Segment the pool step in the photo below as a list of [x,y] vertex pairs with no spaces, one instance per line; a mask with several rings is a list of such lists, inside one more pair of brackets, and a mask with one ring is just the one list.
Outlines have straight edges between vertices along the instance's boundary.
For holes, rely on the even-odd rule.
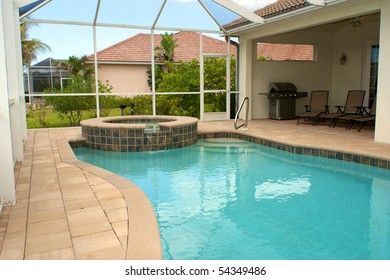
[[254,148],[252,143],[249,143],[245,141],[233,141],[223,142],[219,141],[213,142],[215,141],[202,141],[197,143],[197,147],[203,151],[219,153],[226,153],[227,151],[231,153],[237,153],[254,152],[258,152],[258,149]]

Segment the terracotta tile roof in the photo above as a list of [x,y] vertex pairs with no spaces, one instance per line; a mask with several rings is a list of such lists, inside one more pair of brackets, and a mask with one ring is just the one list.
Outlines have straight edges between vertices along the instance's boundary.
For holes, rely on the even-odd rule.
[[[254,13],[266,19],[282,14],[311,5],[304,0],[279,0],[274,3],[268,5],[260,9],[254,11]],[[243,18],[240,18],[223,26],[226,30],[230,30],[251,23],[251,22]]]
[[[151,35],[141,33],[134,36],[107,48],[102,50],[97,53],[98,61],[103,62],[122,62],[145,63],[151,62]],[[193,59],[199,59],[200,37],[198,32],[179,32],[173,35],[176,40],[178,45],[175,49],[174,56],[174,62],[182,61],[187,62]],[[208,36],[202,35],[203,53],[227,53],[227,42],[213,38]],[[161,41],[161,34],[154,34],[154,42],[155,46],[160,45]],[[231,53],[236,55],[236,47],[231,45]],[[94,54],[88,56],[88,60],[94,60]]]
[[257,44],[257,60],[261,56],[268,60],[284,61],[285,60],[310,61],[312,61],[314,57],[314,49],[313,45],[291,44],[271,44],[266,43],[262,44]]

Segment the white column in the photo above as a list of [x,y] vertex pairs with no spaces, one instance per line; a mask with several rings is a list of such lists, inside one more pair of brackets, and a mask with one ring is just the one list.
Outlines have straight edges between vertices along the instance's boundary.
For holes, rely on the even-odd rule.
[[228,36],[227,43],[227,48],[226,67],[226,119],[229,120],[230,118],[230,112],[231,108],[230,99],[231,85],[230,64],[231,60],[230,47],[230,36]]
[[388,30],[389,25],[390,27],[390,1],[382,1],[380,27],[379,58],[378,79],[377,100],[376,98],[377,106],[375,136],[375,141],[379,142],[390,143],[390,111],[388,106],[390,102],[390,36]]
[[[252,119],[251,109],[252,103],[251,91],[252,93],[252,40],[247,40],[243,38],[240,38],[240,45],[239,52],[240,50],[239,81],[240,79],[239,88],[239,105],[245,97],[249,97],[250,103],[249,113],[248,116],[248,120]],[[246,109],[247,108],[243,107],[243,111],[241,112],[242,116],[246,114]]]
[[154,37],[154,29],[151,29],[151,59],[152,65],[151,63],[152,82],[152,98],[153,116],[157,115],[156,114],[156,93],[155,74],[155,57],[154,50],[155,46]]
[[11,1],[1,1],[0,8],[0,53],[7,59],[0,59],[0,129],[1,133],[0,156],[0,176],[1,180],[0,187],[0,196],[5,204],[13,204],[15,201],[15,193],[14,170],[12,147],[12,140],[11,129],[10,112],[8,103],[9,95],[7,64],[9,61],[8,53],[5,45],[6,37],[5,27],[11,25],[13,21],[10,23],[6,21],[5,15],[9,10],[10,3],[3,3]]
[[199,33],[200,39],[199,38],[200,45],[199,43],[200,61],[200,121],[203,121],[204,119],[204,65],[203,46],[203,33]]
[[95,90],[96,106],[97,118],[100,118],[100,104],[99,89],[99,85],[98,78],[99,80],[98,73],[97,54],[97,36],[96,25],[94,25],[93,28],[93,33],[94,51],[94,61],[95,79]]
[[21,54],[20,35],[20,27],[18,23],[15,19],[16,15],[18,18],[18,9],[14,8],[13,1],[2,1],[3,17],[3,34],[5,42],[6,66],[8,86],[8,97],[13,101],[13,105],[9,107],[11,124],[12,142],[12,147],[14,160],[19,161],[23,160],[23,137],[25,133],[22,128],[22,122],[26,121],[25,115],[22,120],[22,106],[24,106],[24,100],[22,97],[23,93],[22,80],[22,70],[21,60],[19,56]]
[[19,9],[14,9],[14,26],[16,27],[15,38],[16,46],[21,46],[16,49],[16,53],[18,73],[18,81],[20,105],[20,112],[19,110],[20,118],[21,131],[22,141],[27,140],[27,127],[26,108],[24,80],[23,65],[22,57],[21,38],[20,30],[19,13]]

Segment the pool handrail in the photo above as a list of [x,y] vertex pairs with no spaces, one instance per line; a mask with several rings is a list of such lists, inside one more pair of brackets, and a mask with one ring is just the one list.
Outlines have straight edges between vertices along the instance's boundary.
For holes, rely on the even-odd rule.
[[[241,104],[236,114],[234,122],[234,126],[235,130],[239,129],[239,128],[243,127],[243,130],[246,130],[247,128],[248,121],[249,109],[249,97],[245,97],[241,103]],[[237,124],[238,118],[243,107],[246,101],[247,101],[246,111],[246,115],[244,120],[245,122],[239,126],[237,128]]]

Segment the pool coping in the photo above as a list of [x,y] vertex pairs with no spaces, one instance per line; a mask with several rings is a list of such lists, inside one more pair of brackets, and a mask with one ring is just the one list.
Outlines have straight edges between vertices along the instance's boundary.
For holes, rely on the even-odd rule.
[[153,208],[145,193],[137,186],[129,180],[109,171],[77,159],[71,147],[71,143],[83,141],[82,137],[75,139],[60,139],[56,141],[60,157],[63,162],[74,166],[98,176],[115,186],[122,194],[127,206],[128,222],[128,232],[126,256],[126,260],[162,260],[162,255],[161,240],[159,232],[157,219]]
[[243,140],[257,144],[273,148],[295,154],[299,154],[320,157],[362,164],[385,169],[390,169],[390,160],[370,156],[365,154],[351,153],[334,149],[315,148],[314,146],[302,146],[294,145],[280,141],[271,140],[252,135],[248,133],[240,131],[229,131],[219,130],[221,131],[205,132],[198,132],[198,139],[228,138]]
[[[268,139],[252,135],[244,131],[228,131],[224,130],[209,132],[203,132],[198,130],[197,134],[199,139],[225,138],[238,139],[269,147],[295,154],[299,154],[318,157],[341,160],[342,161],[357,163],[385,169],[390,169],[390,160],[383,158],[375,157],[362,153],[351,153],[335,149],[331,149],[317,148],[313,146],[296,145]],[[79,139],[71,141],[70,145],[74,147],[84,147],[85,138],[81,137]]]

